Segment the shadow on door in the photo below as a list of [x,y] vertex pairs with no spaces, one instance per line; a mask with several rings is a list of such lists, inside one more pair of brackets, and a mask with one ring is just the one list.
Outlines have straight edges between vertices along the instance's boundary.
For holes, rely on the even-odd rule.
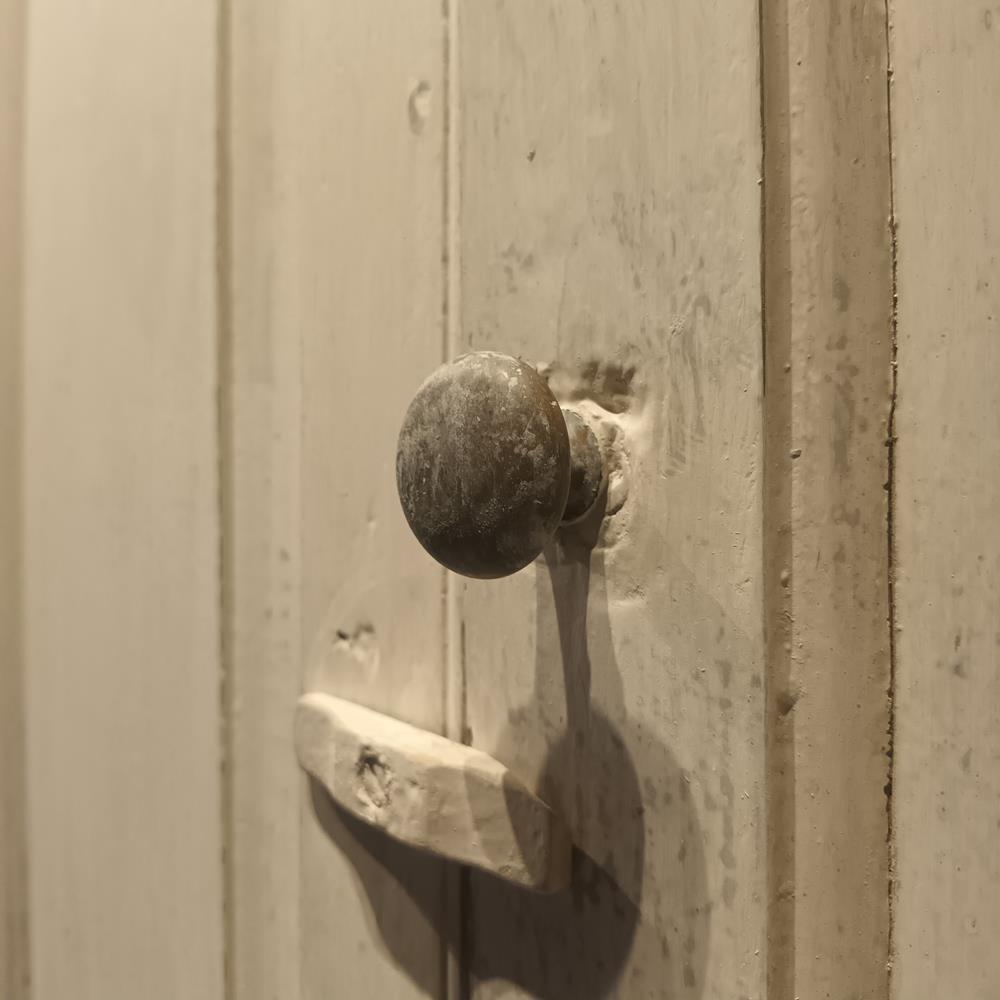
[[[399,843],[338,809],[319,784],[312,784],[315,813],[330,839],[349,857],[367,893],[380,936],[395,961],[426,994],[435,996],[439,983],[427,981],[427,955],[413,955],[413,937],[380,894],[386,870],[443,936],[451,953],[462,955],[464,994],[484,998],[509,995],[507,983],[540,1000],[592,1000],[620,996],[698,1000],[703,994],[710,922],[702,832],[686,776],[670,750],[651,732],[629,719],[612,643],[601,549],[594,547],[602,513],[578,529],[564,530],[544,554],[550,572],[538,574],[536,683],[553,668],[564,674],[567,725],[550,746],[539,783],[539,794],[568,821],[575,843],[571,886],[551,895],[532,893],[479,870],[462,870],[462,928],[454,929],[441,911],[442,861]],[[485,748],[514,769],[524,732],[545,732],[539,697],[513,711],[497,747]],[[591,679],[599,671],[602,706],[591,699]]]

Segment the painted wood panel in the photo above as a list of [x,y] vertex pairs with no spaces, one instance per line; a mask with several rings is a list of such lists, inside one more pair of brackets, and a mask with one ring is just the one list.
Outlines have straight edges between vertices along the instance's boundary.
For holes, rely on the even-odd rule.
[[762,7],[764,86],[764,245],[767,429],[765,566],[768,650],[770,989],[775,997],[885,997],[887,988],[889,918],[887,809],[890,669],[888,503],[893,301],[885,7],[865,0],[818,2],[767,1]]
[[292,20],[289,5],[243,2],[225,6],[221,35],[223,119],[219,221],[222,307],[221,312],[223,494],[223,613],[227,742],[227,960],[230,989],[234,998],[300,997],[300,842],[302,781],[292,745],[292,709],[301,687],[300,599],[301,335],[290,304],[295,302],[294,216],[289,210],[288,173],[295,128]]
[[898,251],[898,387],[894,505],[897,639],[893,804],[895,885],[892,995],[899,1000],[929,1000],[945,996],[971,1000],[995,998],[1000,982],[1000,900],[1000,614],[1000,249],[1000,135],[995,126],[1000,99],[1000,8],[994,3],[916,1],[892,4],[892,123]]
[[32,996],[37,1000],[219,999],[223,992],[219,665],[215,242],[216,17],[213,6],[191,0],[168,4],[116,0],[94,5],[35,0],[28,10],[24,183],[24,646],[27,710]]
[[444,575],[410,536],[395,496],[395,437],[409,400],[426,374],[442,361],[444,341],[444,34],[439,3],[296,2],[233,4],[229,29],[228,163],[232,187],[226,230],[231,264],[229,355],[231,362],[228,591],[232,850],[232,983],[241,998],[413,997],[442,995],[446,963],[439,929],[445,905],[445,873],[439,861],[401,847],[339,812],[297,769],[291,742],[295,698],[303,690],[325,690],[438,732],[444,724]]
[[563,535],[532,568],[504,581],[456,583],[467,691],[466,739],[505,762],[565,815],[579,846],[572,890],[555,897],[530,896],[473,873],[466,878],[466,985],[475,997],[763,997],[766,959],[764,668],[762,625],[762,378],[760,294],[760,115],[757,6],[687,3],[625,5],[526,3],[462,5],[458,18],[460,319],[456,346],[516,353],[546,370],[556,394],[588,407],[603,426],[628,474],[614,477],[606,520]]
[[21,385],[22,185],[25,8],[22,0],[0,0],[0,460],[4,485],[0,492],[0,804],[0,954],[0,996],[17,1000],[27,999],[29,970],[28,951],[26,794],[22,638],[21,479],[22,457],[22,389]]

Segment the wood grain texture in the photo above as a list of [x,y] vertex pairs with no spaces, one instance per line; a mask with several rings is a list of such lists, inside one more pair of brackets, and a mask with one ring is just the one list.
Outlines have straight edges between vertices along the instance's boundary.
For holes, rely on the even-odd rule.
[[890,658],[888,562],[888,430],[892,349],[892,264],[885,10],[879,3],[769,0],[762,7],[764,85],[765,205],[764,253],[767,378],[766,561],[768,648],[770,991],[776,997],[885,997],[887,989],[888,935],[888,814],[887,807]]
[[218,1000],[223,991],[221,862],[215,271],[214,246],[216,21],[213,6],[190,0],[167,5],[117,0],[95,6],[40,0],[29,5],[24,206],[24,502],[25,626],[31,909],[31,970],[35,1000],[177,1000]]
[[466,986],[478,998],[763,997],[766,943],[761,504],[760,127],[757,7],[684,2],[574,5],[521,3],[463,5],[459,17],[461,344],[518,354],[546,370],[557,396],[586,400],[608,435],[624,443],[628,476],[613,475],[609,519],[568,532],[532,567],[504,581],[457,583],[464,633],[468,740],[505,762],[568,819],[578,848],[572,889],[551,899],[532,898],[470,873]]
[[0,460],[4,485],[0,492],[0,804],[0,997],[27,1000],[29,987],[26,801],[24,727],[24,669],[22,651],[22,386],[22,186],[25,6],[22,0],[0,0]]
[[337,810],[324,790],[297,776],[291,739],[295,699],[301,690],[324,690],[439,732],[444,718],[444,575],[408,534],[393,479],[396,435],[412,393],[443,354],[444,35],[439,3],[294,2],[233,4],[230,36],[230,231],[233,372],[229,582],[232,801],[232,979],[240,999],[440,996],[444,972],[442,943],[443,873],[440,861],[392,842]]
[[916,1],[892,6],[894,178],[898,241],[898,387],[895,483],[897,649],[893,788],[896,876],[892,994],[896,1000],[929,1000],[945,996],[971,1000],[995,998],[1000,980],[1000,896],[1000,631],[997,607],[1000,600],[1000,193],[1000,135],[995,126],[1000,99],[1000,8],[994,3]]

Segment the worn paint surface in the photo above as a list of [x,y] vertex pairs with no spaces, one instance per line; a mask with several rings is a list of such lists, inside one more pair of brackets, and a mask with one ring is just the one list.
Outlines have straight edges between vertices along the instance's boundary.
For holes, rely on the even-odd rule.
[[608,482],[613,516],[563,532],[529,570],[493,584],[457,583],[467,689],[466,738],[506,763],[568,818],[578,847],[573,887],[563,896],[532,899],[470,872],[467,884],[467,980],[473,997],[763,997],[765,956],[763,670],[761,623],[761,347],[759,267],[760,149],[756,9],[693,4],[577,5],[463,5],[458,21],[460,336],[456,349],[499,349],[541,364],[560,400],[583,399],[617,430],[629,467],[627,496]]
[[586,417],[572,409],[564,408],[563,413],[569,439],[570,459],[570,480],[567,501],[563,514],[563,522],[570,524],[584,517],[600,500],[601,492],[607,488],[607,479],[603,449],[596,432],[590,425]]
[[893,823],[896,856],[892,988],[893,1000],[989,1000],[997,996],[1000,980],[1000,849],[1000,348],[1000,135],[994,125],[1000,101],[1000,8],[994,3],[936,3],[920,0],[892,6],[893,139],[898,250],[898,401],[894,522],[896,527],[896,674]]
[[890,662],[888,540],[889,429],[893,307],[885,8],[868,1],[801,3],[768,0],[762,7],[764,74],[764,237],[767,464],[765,568],[768,645],[768,824],[770,989],[774,997],[884,997],[888,988],[888,822]]

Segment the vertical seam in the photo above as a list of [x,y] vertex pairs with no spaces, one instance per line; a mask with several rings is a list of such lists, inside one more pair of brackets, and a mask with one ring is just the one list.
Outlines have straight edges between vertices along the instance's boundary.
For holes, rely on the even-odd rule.
[[220,843],[223,996],[229,1000],[233,997],[232,960],[233,956],[232,897],[233,893],[232,738],[231,714],[232,702],[232,645],[231,641],[233,569],[229,533],[233,483],[231,437],[232,433],[233,319],[232,309],[231,182],[232,153],[229,132],[231,48],[231,0],[218,0],[216,11],[216,122],[215,145],[216,336],[217,344],[216,372],[217,384],[216,432],[218,460],[217,500],[218,538],[217,566],[219,688]]
[[886,517],[889,656],[888,719],[887,745],[888,775],[886,787],[886,837],[888,848],[888,876],[887,995],[891,998],[893,991],[893,962],[895,950],[895,901],[896,865],[894,809],[895,745],[895,701],[897,670],[896,547],[895,523],[897,446],[896,439],[896,415],[898,384],[898,241],[895,196],[895,162],[893,145],[892,92],[893,73],[891,35],[891,0],[885,0],[886,92],[886,123],[888,159],[890,262],[891,284],[889,403],[887,427],[887,510]]

